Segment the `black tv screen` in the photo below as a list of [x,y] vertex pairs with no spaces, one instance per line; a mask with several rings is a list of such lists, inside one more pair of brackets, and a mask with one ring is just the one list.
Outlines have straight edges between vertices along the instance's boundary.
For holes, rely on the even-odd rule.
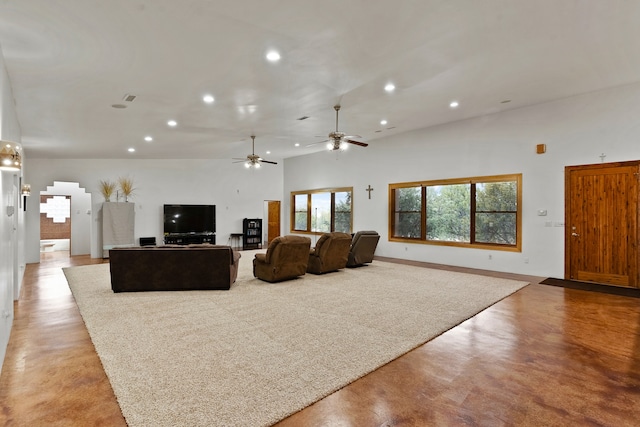
[[215,223],[215,205],[164,205],[164,234],[171,234],[215,233],[216,226]]

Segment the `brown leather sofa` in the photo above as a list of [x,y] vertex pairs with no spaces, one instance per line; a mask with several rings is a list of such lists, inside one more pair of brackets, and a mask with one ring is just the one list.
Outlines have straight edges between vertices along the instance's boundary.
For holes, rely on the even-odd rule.
[[276,237],[268,246],[266,253],[257,253],[253,261],[253,276],[268,282],[276,282],[295,278],[306,273],[310,248],[311,240],[306,237],[291,235]]
[[113,248],[109,252],[112,291],[117,292],[204,290],[228,290],[237,278],[240,253],[234,250],[229,246],[203,245],[180,246],[176,245],[152,247]]
[[352,238],[350,234],[340,232],[324,233],[316,243],[315,248],[310,251],[307,272],[315,274],[323,274],[345,268],[347,263],[349,251],[351,246]]
[[357,267],[373,261],[374,254],[380,237],[376,231],[358,231],[354,236],[351,244],[351,248],[348,255],[347,267]]

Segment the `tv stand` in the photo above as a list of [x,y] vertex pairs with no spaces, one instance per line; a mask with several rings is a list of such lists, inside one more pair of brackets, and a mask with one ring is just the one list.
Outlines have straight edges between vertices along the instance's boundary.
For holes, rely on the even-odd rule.
[[205,243],[214,244],[216,243],[215,238],[215,233],[172,233],[164,236],[164,243],[167,244],[188,245],[191,244],[201,244]]

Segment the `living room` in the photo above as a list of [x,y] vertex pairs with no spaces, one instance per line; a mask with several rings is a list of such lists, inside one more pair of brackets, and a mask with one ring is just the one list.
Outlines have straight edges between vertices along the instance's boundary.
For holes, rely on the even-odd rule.
[[[406,133],[372,142],[366,149],[353,148],[340,153],[324,152],[284,159],[277,165],[268,165],[256,170],[249,170],[228,160],[79,159],[59,158],[54,161],[27,157],[25,164],[25,182],[29,182],[36,193],[57,181],[77,182],[92,195],[92,236],[99,236],[100,230],[96,216],[104,199],[97,188],[101,179],[128,175],[134,179],[136,190],[132,200],[136,205],[136,236],[154,236],[162,240],[162,206],[166,203],[217,205],[217,243],[226,243],[230,234],[242,231],[242,218],[262,217],[264,200],[282,200],[282,234],[291,234],[290,213],[290,193],[294,191],[353,186],[353,230],[377,229],[382,237],[376,254],[383,256],[540,276],[562,277],[564,273],[564,227],[555,225],[564,222],[564,166],[601,163],[600,155],[605,153],[607,162],[633,160],[640,155],[635,139],[637,135],[634,113],[639,107],[640,83],[623,86],[528,107]],[[522,253],[388,242],[388,187],[391,183],[442,178],[458,178],[503,174],[523,173]],[[39,262],[39,210],[32,208],[29,200],[26,214],[26,262]],[[97,238],[90,249],[95,258],[101,252]],[[546,144],[547,153],[536,155],[535,146],[540,143]],[[370,200],[366,190],[369,185],[374,188]],[[540,209],[548,211],[546,216],[536,215]]]

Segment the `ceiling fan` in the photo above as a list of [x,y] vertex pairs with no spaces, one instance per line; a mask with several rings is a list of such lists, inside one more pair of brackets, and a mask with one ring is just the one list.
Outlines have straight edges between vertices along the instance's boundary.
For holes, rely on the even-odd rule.
[[233,158],[234,162],[232,163],[237,163],[244,162],[247,169],[252,167],[256,168],[260,168],[262,163],[273,164],[277,164],[277,162],[270,161],[266,160],[255,154],[255,135],[251,135],[252,141],[252,153],[245,158]]
[[328,142],[327,144],[327,148],[332,151],[339,150],[345,150],[347,147],[347,143],[367,148],[368,144],[352,139],[354,137],[360,137],[355,135],[348,136],[343,132],[338,131],[338,117],[340,108],[340,105],[335,105],[334,108],[336,112],[336,130],[328,134],[329,138],[330,139],[308,145],[314,145],[320,143]]

